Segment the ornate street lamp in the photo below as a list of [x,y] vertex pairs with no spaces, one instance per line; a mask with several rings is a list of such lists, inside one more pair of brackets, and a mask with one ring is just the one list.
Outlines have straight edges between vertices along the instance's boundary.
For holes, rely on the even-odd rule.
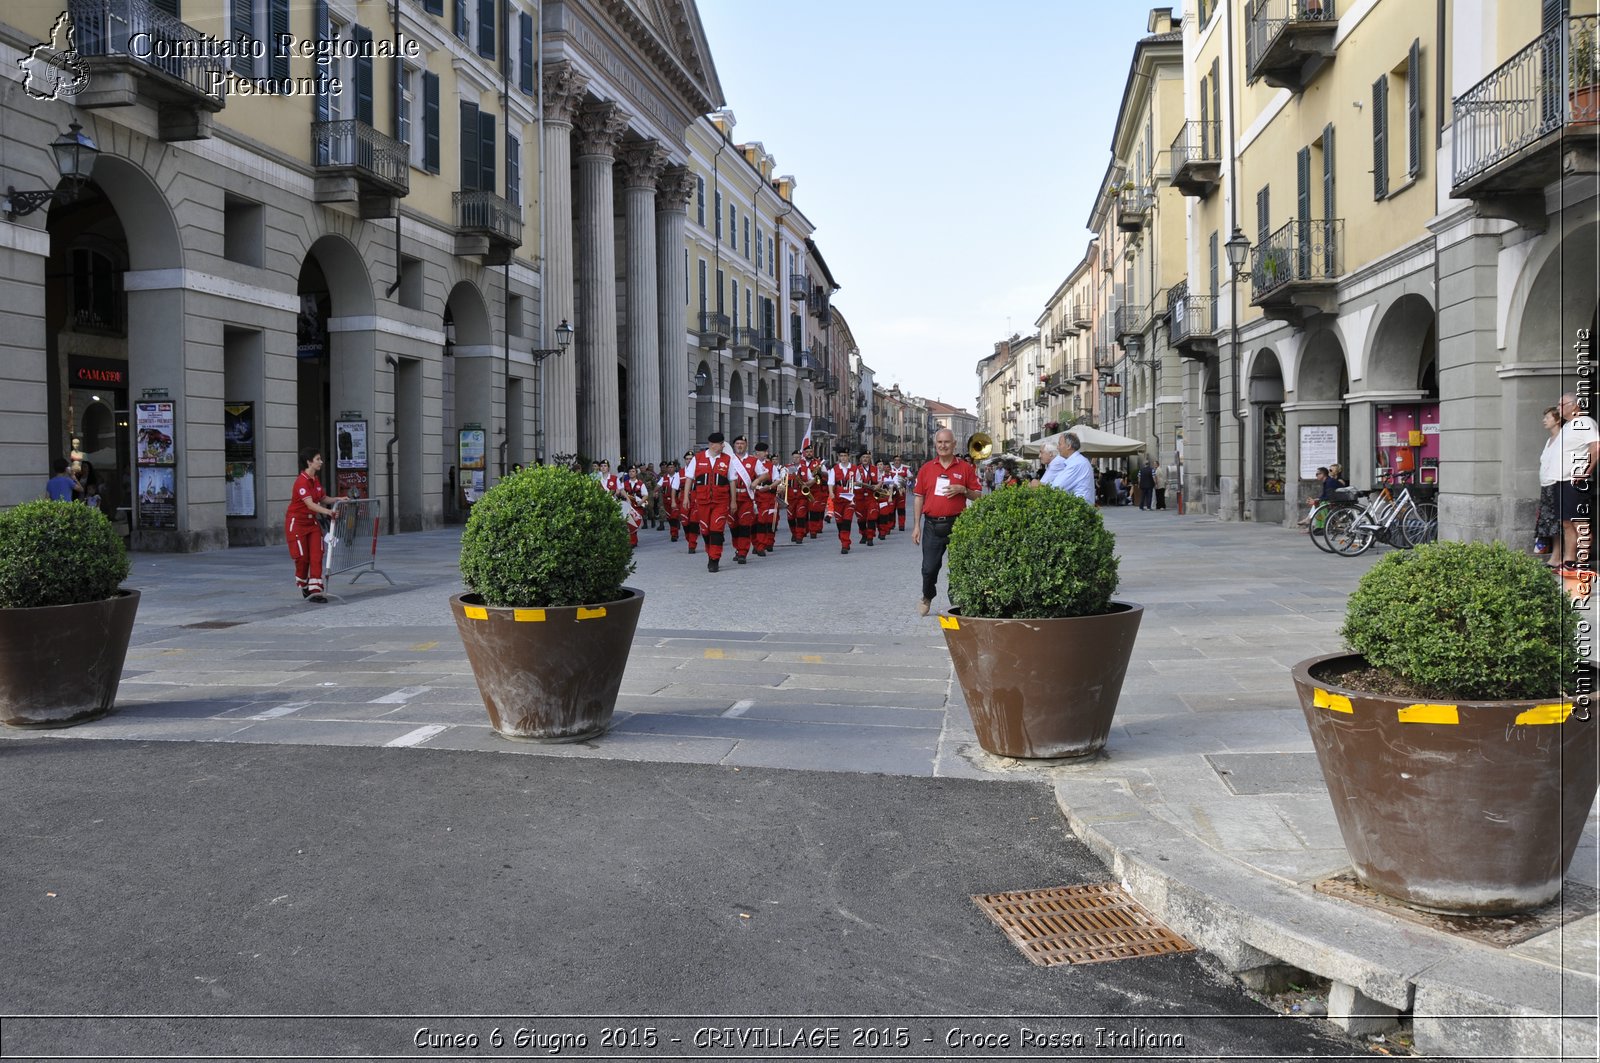
[[82,132],[82,127],[76,122],[72,122],[68,131],[51,143],[57,169],[67,187],[57,189],[30,191],[19,191],[8,185],[5,199],[0,207],[8,221],[27,215],[58,199],[64,202],[74,199],[90,179],[99,150],[91,138]]

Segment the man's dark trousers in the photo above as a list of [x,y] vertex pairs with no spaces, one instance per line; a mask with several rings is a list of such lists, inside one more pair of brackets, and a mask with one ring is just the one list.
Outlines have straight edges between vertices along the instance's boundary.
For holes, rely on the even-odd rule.
[[939,518],[923,516],[922,545],[922,598],[931,601],[936,595],[937,580],[942,564],[954,518]]

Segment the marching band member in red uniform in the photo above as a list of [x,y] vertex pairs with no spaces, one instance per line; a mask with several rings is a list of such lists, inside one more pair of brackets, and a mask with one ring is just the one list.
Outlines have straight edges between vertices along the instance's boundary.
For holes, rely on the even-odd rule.
[[691,499],[695,506],[701,534],[707,539],[708,571],[717,572],[727,529],[731,520],[733,481],[738,479],[748,490],[749,484],[742,464],[723,451],[724,436],[720,431],[708,435],[708,448],[696,455],[685,473],[683,502],[686,509]]
[[848,554],[851,546],[851,531],[856,493],[854,483],[854,469],[849,460],[848,447],[838,446],[835,464],[829,469],[827,481],[830,494],[829,511],[835,521],[841,546],[841,554]]
[[861,451],[852,474],[856,486],[854,502],[861,542],[870,547],[875,544],[878,516],[877,500],[875,493],[877,476],[868,451]]
[[886,540],[894,529],[896,484],[891,465],[885,462],[880,462],[876,465],[880,489],[878,501],[877,534],[880,540]]
[[671,542],[679,542],[681,518],[677,503],[678,486],[675,463],[669,460],[663,463],[657,487],[662,515],[668,526]]
[[754,550],[757,556],[764,556],[775,549],[777,510],[776,478],[780,470],[778,466],[770,460],[769,445],[763,442],[756,445],[752,481],[756,490],[756,502]]
[[813,458],[811,448],[807,446],[804,450],[804,458],[806,465],[805,479],[808,484],[808,521],[807,525],[809,537],[815,539],[820,535],[826,514],[829,508],[829,492],[826,463],[818,458]]
[[[756,502],[753,491],[736,491],[733,500],[732,536],[737,564],[745,564],[754,539],[756,520]],[[739,435],[733,439],[734,460],[741,464],[745,472],[747,481],[753,481],[756,462],[755,456],[747,452],[748,443],[745,436]]]
[[319,475],[323,467],[323,456],[319,447],[305,447],[300,452],[301,471],[294,484],[285,516],[285,533],[289,551],[295,563],[296,582],[304,598],[314,602],[325,602],[322,565],[322,531],[316,516],[332,517],[335,511],[322,503],[347,501],[346,496],[326,497]]
[[906,523],[906,514],[907,496],[910,490],[912,481],[912,472],[901,456],[896,455],[891,466],[891,471],[898,481],[899,487],[895,500],[895,512],[898,526],[898,530],[904,530]]
[[790,463],[784,468],[783,493],[788,516],[788,523],[792,541],[797,544],[804,541],[808,531],[808,507],[809,497],[805,474],[805,466],[799,450],[792,452]]

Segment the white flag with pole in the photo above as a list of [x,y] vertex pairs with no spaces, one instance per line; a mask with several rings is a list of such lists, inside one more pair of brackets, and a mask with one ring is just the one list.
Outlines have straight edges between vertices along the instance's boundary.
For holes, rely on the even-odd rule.
[[812,447],[812,418],[808,417],[800,446],[801,451]]

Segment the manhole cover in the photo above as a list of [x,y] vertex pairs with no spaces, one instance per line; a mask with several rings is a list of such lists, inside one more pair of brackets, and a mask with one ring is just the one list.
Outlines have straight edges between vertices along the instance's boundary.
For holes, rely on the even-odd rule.
[[183,629],[204,630],[212,630],[225,629],[242,625],[243,621],[232,621],[212,620],[180,625]]
[[1036,966],[1080,964],[1190,951],[1193,946],[1167,929],[1116,884],[1094,884],[1071,887],[972,896],[975,902]]
[[1588,886],[1570,882],[1566,883],[1564,897],[1531,912],[1508,916],[1450,916],[1419,911],[1362,885],[1351,870],[1315,883],[1314,889],[1318,892],[1378,910],[1406,921],[1496,947],[1507,948],[1557,928],[1566,923],[1595,913],[1600,907],[1600,894]]

